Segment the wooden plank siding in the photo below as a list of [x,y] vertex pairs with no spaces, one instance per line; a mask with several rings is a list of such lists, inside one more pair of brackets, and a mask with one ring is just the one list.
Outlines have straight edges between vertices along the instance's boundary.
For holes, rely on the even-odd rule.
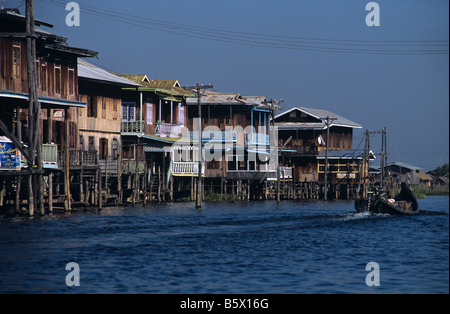
[[105,157],[109,157],[117,159],[118,154],[120,154],[121,140],[120,132],[121,126],[121,110],[122,106],[121,91],[120,87],[85,81],[80,77],[80,90],[79,101],[86,102],[87,108],[75,108],[70,110],[76,110],[76,114],[69,119],[77,125],[76,145],[73,149],[82,150],[97,150],[100,160]]
[[[49,56],[48,51],[37,49],[38,95],[60,98],[74,101],[78,100],[77,60],[76,56],[67,54],[53,54]],[[0,38],[0,43],[1,59],[0,64],[1,68],[0,73],[0,89],[24,93],[28,93],[28,80],[26,54],[26,43],[23,41],[17,41],[5,38]],[[20,64],[16,64],[18,57],[14,58],[14,50],[20,49]],[[20,67],[20,75],[15,74],[14,66]],[[60,84],[57,84],[58,72],[58,68],[60,71]]]

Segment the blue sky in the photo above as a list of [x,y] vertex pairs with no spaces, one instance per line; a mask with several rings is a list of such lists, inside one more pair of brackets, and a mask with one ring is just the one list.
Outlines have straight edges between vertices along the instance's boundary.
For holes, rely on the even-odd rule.
[[[420,167],[427,171],[449,161],[449,60],[448,51],[449,29],[449,2],[445,0],[390,0],[376,1],[380,8],[380,27],[368,27],[365,22],[367,1],[357,0],[226,0],[158,0],[152,1],[80,0],[80,27],[69,27],[65,24],[66,12],[62,0],[35,0],[36,18],[55,24],[52,32],[68,37],[69,45],[99,51],[99,58],[94,63],[110,70],[121,73],[145,73],[152,79],[178,79],[183,86],[198,83],[212,83],[217,91],[236,92],[250,96],[260,95],[285,101],[284,107],[300,106],[328,110],[359,123],[364,128],[355,132],[354,147],[358,146],[366,129],[374,131],[387,127],[389,161],[400,161]],[[0,3],[5,7],[19,7],[24,14],[24,0],[7,0]],[[374,136],[371,140],[373,151],[380,151],[381,137]],[[298,45],[314,46],[314,52]],[[422,53],[428,51],[445,51],[441,54]],[[365,50],[377,50],[367,54]],[[393,55],[393,50],[402,52]],[[188,28],[195,32],[184,32]]]

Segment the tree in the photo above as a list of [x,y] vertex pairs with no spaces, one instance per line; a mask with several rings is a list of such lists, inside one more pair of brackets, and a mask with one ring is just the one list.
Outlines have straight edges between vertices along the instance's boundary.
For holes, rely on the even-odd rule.
[[437,177],[440,177],[445,176],[449,174],[449,164],[445,164],[443,165],[438,167],[434,170],[432,172],[433,175]]

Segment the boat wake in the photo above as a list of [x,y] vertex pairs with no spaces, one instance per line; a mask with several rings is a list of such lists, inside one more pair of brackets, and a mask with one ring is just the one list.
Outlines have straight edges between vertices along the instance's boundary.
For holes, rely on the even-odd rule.
[[391,217],[392,215],[384,213],[380,213],[360,212],[352,212],[350,213],[344,214],[339,217],[339,220],[347,221],[356,220],[368,219],[379,218]]

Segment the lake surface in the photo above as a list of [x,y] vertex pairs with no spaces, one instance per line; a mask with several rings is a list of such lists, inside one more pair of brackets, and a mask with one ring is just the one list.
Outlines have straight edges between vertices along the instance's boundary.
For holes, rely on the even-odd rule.
[[[102,211],[75,212],[29,219],[22,217],[0,218],[0,293],[190,293],[194,294],[213,293],[263,294],[322,293],[449,293],[449,197],[428,197],[418,202],[423,212],[418,216],[396,216],[356,213],[352,201],[282,201],[278,206],[275,202],[205,203],[201,211],[196,210],[193,203],[175,203],[143,207],[107,208]],[[70,261],[79,264],[80,286],[66,286],[66,276],[75,279],[65,267]],[[367,286],[366,277],[375,278],[365,266],[372,261],[379,265],[379,286]]]

